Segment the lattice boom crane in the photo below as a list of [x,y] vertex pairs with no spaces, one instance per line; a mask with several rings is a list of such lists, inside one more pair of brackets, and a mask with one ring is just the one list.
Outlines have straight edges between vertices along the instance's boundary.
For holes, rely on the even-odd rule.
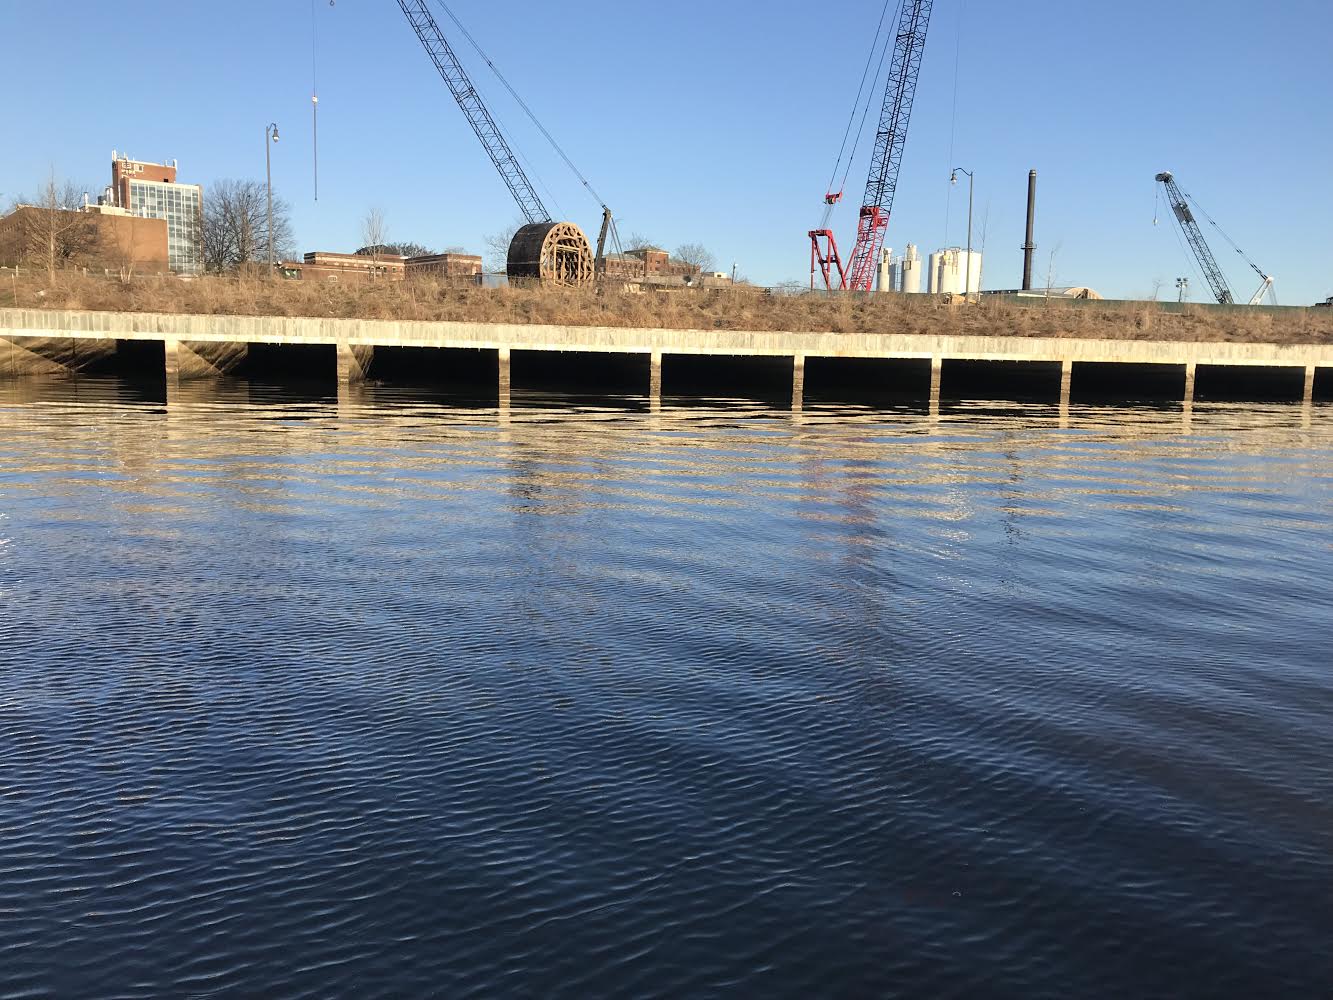
[[[486,106],[428,6],[427,0],[396,0],[519,207],[528,224],[518,229],[509,248],[507,270],[510,280],[533,280],[550,284],[579,285],[592,281],[597,266],[586,236],[575,223],[553,221],[526,172]],[[605,210],[604,227],[609,220],[609,210]]]
[[1164,185],[1170,207],[1177,220],[1206,280],[1219,304],[1233,304],[1234,298],[1223,273],[1208,245],[1183,193],[1176,183],[1171,172],[1163,172],[1156,175],[1156,180]]
[[442,32],[425,0],[398,0],[399,5],[507,186],[527,221],[533,223],[550,221],[551,217],[523,168],[473,85],[469,76]]
[[[1224,274],[1206,241],[1191,208],[1188,197],[1177,185],[1172,172],[1157,173],[1155,179],[1162,184],[1166,192],[1168,203],[1202,272],[1218,303],[1225,305],[1233,304],[1235,300]],[[1249,300],[1248,305],[1258,305],[1271,290],[1274,280],[1245,255],[1223,232],[1223,237],[1261,278],[1261,286]],[[1209,218],[1209,222],[1221,233],[1220,228]]]
[[[893,45],[893,56],[886,86],[865,192],[859,214],[856,242],[849,263],[844,267],[831,229],[823,228],[810,231],[812,270],[820,269],[827,289],[835,288],[834,271],[837,276],[836,288],[860,291],[872,290],[892,208],[933,7],[933,0],[903,0]],[[841,200],[843,191],[830,191],[825,197],[825,205],[832,206]]]

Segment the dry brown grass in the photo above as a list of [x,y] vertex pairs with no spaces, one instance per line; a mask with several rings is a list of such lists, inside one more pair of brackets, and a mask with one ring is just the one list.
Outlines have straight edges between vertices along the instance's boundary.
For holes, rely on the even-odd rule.
[[1333,343],[1333,310],[1187,307],[1179,311],[1152,303],[1016,302],[990,298],[970,307],[951,304],[935,296],[772,295],[739,289],[643,292],[526,288],[483,289],[423,280],[362,285],[273,280],[262,277],[209,277],[190,281],[148,277],[127,283],[75,273],[61,273],[52,284],[44,274],[0,272],[0,306],[215,315],[250,315],[595,326],[860,333],[894,333],[1290,343]]

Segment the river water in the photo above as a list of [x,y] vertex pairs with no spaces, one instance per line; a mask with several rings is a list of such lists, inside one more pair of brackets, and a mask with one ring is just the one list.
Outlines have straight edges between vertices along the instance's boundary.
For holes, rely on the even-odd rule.
[[830,406],[793,414],[719,400],[631,413],[611,402],[516,398],[508,415],[377,387],[335,400],[235,382],[188,386],[170,402],[115,380],[0,382],[0,996],[105,997],[214,996],[1035,996],[1328,995],[1333,914],[1333,407],[1255,404],[1166,408],[963,405],[940,414]]

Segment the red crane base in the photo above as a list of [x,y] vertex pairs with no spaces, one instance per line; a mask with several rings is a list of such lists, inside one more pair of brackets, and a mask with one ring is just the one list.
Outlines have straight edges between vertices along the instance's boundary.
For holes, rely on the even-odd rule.
[[[845,272],[832,231],[827,229],[808,231],[811,242],[811,290],[816,286],[814,276],[817,270],[821,273],[826,290],[844,290],[847,286]],[[837,275],[837,286],[833,282],[833,274],[835,270]]]
[[848,287],[855,291],[873,291],[879,260],[887,229],[889,217],[879,206],[864,206],[860,211],[857,238],[852,257]]

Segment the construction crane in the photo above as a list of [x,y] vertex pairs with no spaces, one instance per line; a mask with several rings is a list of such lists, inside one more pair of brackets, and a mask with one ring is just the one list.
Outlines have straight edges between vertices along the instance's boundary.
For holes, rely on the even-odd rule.
[[[896,24],[891,26],[893,51],[865,191],[858,218],[856,242],[849,261],[845,266],[829,223],[833,207],[842,199],[843,190],[826,192],[822,227],[808,232],[811,243],[811,284],[816,270],[820,270],[826,288],[871,292],[892,208],[934,0],[902,0]],[[867,67],[867,75],[880,41],[877,32]],[[832,175],[836,179],[842,153]]]
[[1163,185],[1169,205],[1179,224],[1188,245],[1217,302],[1224,305],[1234,304],[1235,299],[1222,270],[1206,241],[1192,210],[1196,208],[1261,278],[1261,285],[1247,303],[1252,306],[1260,304],[1266,296],[1272,294],[1274,279],[1255,264],[1196,203],[1191,207],[1192,199],[1179,188],[1172,172],[1157,173],[1155,179]]
[[[511,279],[534,279],[547,284],[584,285],[604,270],[605,235],[609,227],[614,232],[610,210],[603,204],[603,230],[595,258],[584,233],[575,223],[554,221],[523,167],[483,101],[431,11],[426,0],[396,0],[513,197],[527,223],[515,233],[508,252],[508,274]],[[591,193],[591,186],[520,98],[522,107]],[[513,92],[501,75],[500,80]]]

